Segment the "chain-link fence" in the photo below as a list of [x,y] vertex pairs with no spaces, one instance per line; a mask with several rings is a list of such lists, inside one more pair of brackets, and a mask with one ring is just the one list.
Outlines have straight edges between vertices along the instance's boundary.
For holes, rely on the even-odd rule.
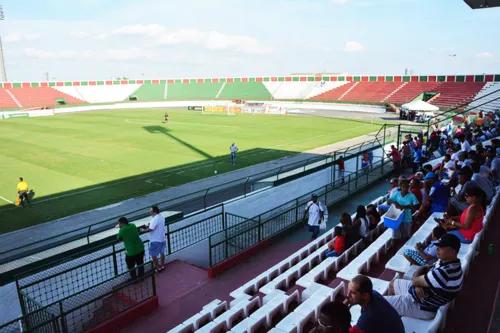
[[131,280],[129,271],[125,272],[87,288],[82,289],[78,292],[44,305],[31,297],[26,291],[20,291],[19,294],[24,315],[17,319],[0,326],[0,333],[21,332],[51,333],[55,332],[74,333],[84,332],[103,323],[116,316],[150,299],[156,295],[155,279],[152,261],[142,265],[145,274],[135,280]]

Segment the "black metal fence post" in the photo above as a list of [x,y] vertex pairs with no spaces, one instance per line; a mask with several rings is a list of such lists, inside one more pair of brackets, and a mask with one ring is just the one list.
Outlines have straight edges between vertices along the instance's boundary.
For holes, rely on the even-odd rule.
[[112,247],[113,254],[112,261],[113,259],[114,273],[116,277],[118,274],[118,266],[116,253],[116,249],[114,243]]
[[64,312],[63,304],[62,301],[59,301],[59,306],[61,325],[62,332],[65,333],[69,332],[68,329],[66,319]]

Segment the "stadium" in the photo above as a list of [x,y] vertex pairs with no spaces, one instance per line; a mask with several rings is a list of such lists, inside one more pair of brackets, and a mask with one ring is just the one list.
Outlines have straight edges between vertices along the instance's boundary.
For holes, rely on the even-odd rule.
[[[495,244],[500,235],[500,169],[500,72],[414,74],[408,69],[400,75],[317,71],[282,75],[211,76],[201,67],[191,66],[203,76],[120,78],[62,80],[44,75],[44,80],[7,80],[8,56],[0,45],[3,80],[0,84],[0,231],[0,332],[160,332],[307,333],[312,331],[339,332],[391,332],[389,324],[399,325],[398,332],[499,332],[498,292],[500,281]],[[493,1],[459,1],[454,5],[483,9],[500,5]],[[414,298],[410,303],[420,304],[416,311],[393,300],[403,295]],[[347,313],[327,311],[333,304]],[[422,289],[424,296],[412,296],[411,290]],[[69,54],[85,67],[86,59]],[[429,273],[419,274],[423,265],[429,265]],[[498,7],[484,11],[497,14]],[[435,236],[441,228],[444,236]]]

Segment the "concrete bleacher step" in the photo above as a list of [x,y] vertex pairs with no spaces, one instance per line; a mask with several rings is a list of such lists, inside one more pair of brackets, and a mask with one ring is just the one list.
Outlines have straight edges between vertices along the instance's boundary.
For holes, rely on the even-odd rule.
[[360,82],[357,82],[355,83],[346,91],[337,99],[340,101],[346,96],[358,85],[359,85]]
[[21,103],[19,101],[10,90],[6,89],[5,92],[8,94],[18,107],[22,107]]
[[405,86],[409,83],[407,82],[402,83],[398,88],[397,88],[391,92],[391,93],[381,100],[381,102],[386,102],[389,98],[395,94]]

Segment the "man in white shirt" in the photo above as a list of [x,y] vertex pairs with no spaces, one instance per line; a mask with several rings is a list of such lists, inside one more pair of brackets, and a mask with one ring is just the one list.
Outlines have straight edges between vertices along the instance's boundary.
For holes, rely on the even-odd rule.
[[236,153],[239,149],[238,148],[235,144],[234,141],[230,147],[230,152],[232,166],[236,164]]
[[464,134],[460,134],[462,135],[459,135],[458,139],[461,145],[461,151],[465,152],[469,152],[471,149],[471,147]]
[[313,194],[311,200],[306,205],[306,209],[304,213],[304,220],[308,213],[308,229],[312,234],[312,239],[316,239],[318,237],[320,230],[320,222],[323,217],[324,213],[323,209],[318,202],[318,198],[316,194]]
[[[144,230],[144,233],[149,233],[149,238],[150,242],[149,247],[149,253],[152,258],[155,267],[155,271],[158,273],[163,272],[165,263],[166,241],[165,222],[165,218],[160,212],[158,206],[152,206],[150,209],[150,214],[153,218],[146,230]],[[160,255],[160,263],[158,260],[158,255]]]

